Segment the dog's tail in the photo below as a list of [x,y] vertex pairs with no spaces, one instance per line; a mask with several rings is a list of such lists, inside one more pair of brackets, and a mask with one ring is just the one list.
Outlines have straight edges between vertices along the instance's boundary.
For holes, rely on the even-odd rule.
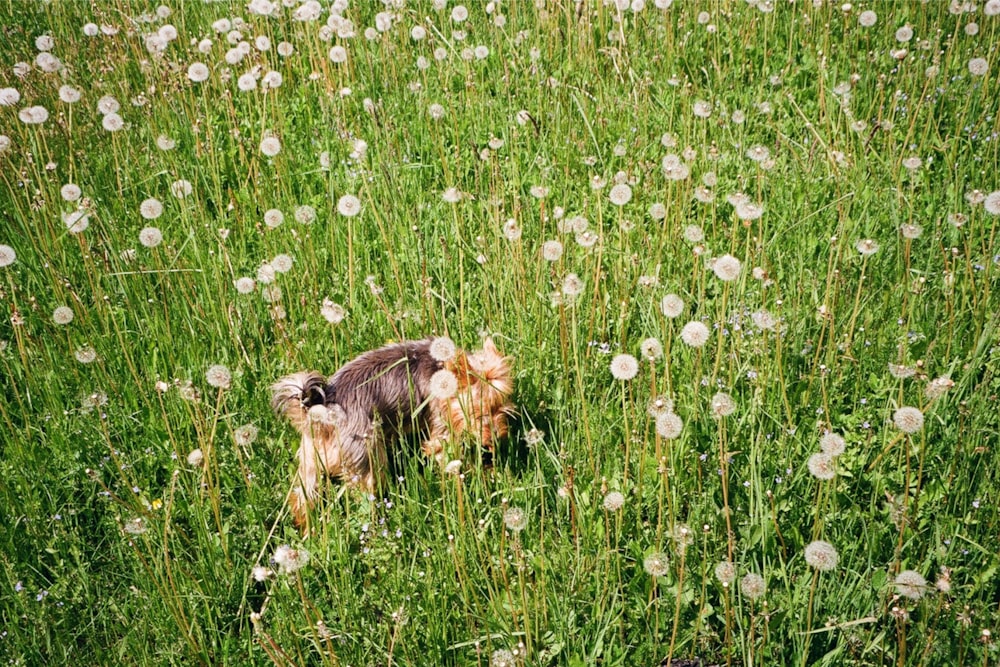
[[309,421],[308,411],[311,406],[325,404],[327,383],[324,377],[315,371],[302,371],[281,378],[271,386],[272,393],[271,406],[279,414],[286,416],[297,430],[304,433]]

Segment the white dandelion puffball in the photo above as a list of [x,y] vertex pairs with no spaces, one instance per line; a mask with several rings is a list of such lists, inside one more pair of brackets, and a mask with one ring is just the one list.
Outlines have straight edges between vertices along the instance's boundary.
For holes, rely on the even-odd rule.
[[68,183],[61,187],[60,194],[63,200],[69,202],[78,201],[82,194],[81,189],[76,184]]
[[159,218],[163,212],[163,205],[157,198],[148,198],[140,204],[139,210],[141,217],[147,220],[153,220]]
[[265,212],[263,217],[265,225],[269,228],[273,229],[281,225],[284,221],[284,214],[278,209],[274,209],[272,208]]
[[337,203],[337,209],[340,214],[346,217],[353,217],[358,215],[361,210],[361,203],[357,196],[347,194],[340,197]]
[[822,452],[810,455],[807,464],[810,473],[814,477],[820,480],[831,480],[836,476],[836,472],[833,457],[826,453]]
[[204,63],[198,62],[194,62],[188,68],[187,75],[190,81],[198,83],[206,81],[209,77],[210,71],[208,67]]
[[919,600],[923,595],[927,588],[927,581],[922,575],[914,570],[902,570],[895,578],[894,585],[899,594],[912,600]]
[[839,555],[835,547],[826,541],[818,540],[807,545],[804,551],[806,563],[817,570],[822,571],[829,571],[835,569],[839,559]]
[[206,381],[212,386],[221,389],[228,389],[231,385],[232,376],[230,370],[224,365],[220,364],[216,364],[209,367],[206,373]]
[[678,295],[671,293],[663,297],[660,304],[661,312],[667,317],[673,319],[679,316],[683,313],[684,305],[684,301]]
[[734,280],[740,275],[741,269],[741,262],[730,254],[726,254],[716,259],[712,268],[714,273],[720,280],[728,282]]
[[545,261],[552,262],[558,261],[562,257],[563,251],[563,247],[562,243],[556,240],[549,240],[542,244],[542,256]]
[[139,233],[139,241],[144,247],[151,248],[158,246],[162,242],[163,238],[161,230],[155,227],[144,227]]
[[618,354],[611,361],[610,367],[612,375],[615,379],[624,381],[633,379],[637,375],[639,368],[639,364],[635,357],[629,354]]
[[4,244],[0,244],[0,268],[12,265],[16,260],[16,252],[11,246]]
[[846,441],[841,435],[831,432],[826,432],[820,439],[820,448],[822,452],[832,457],[840,456],[846,450]]
[[717,392],[711,400],[710,407],[712,415],[717,418],[725,417],[734,413],[736,409],[736,403],[732,396],[724,392]]
[[683,429],[683,421],[679,416],[672,412],[668,412],[657,417],[656,422],[656,430],[657,434],[666,439],[675,439],[680,436]]
[[924,414],[917,408],[909,406],[903,406],[896,410],[893,416],[893,421],[896,427],[903,432],[912,434],[921,430],[924,425]]
[[760,598],[766,592],[766,584],[764,578],[755,573],[749,573],[740,580],[740,589],[744,596],[752,600]]
[[440,362],[446,362],[452,360],[455,356],[457,349],[455,343],[447,336],[433,338],[429,346],[429,352],[432,358]]
[[605,510],[609,512],[616,512],[624,506],[625,502],[625,497],[621,492],[615,491],[610,491],[604,498],[602,504]]
[[431,396],[438,399],[445,400],[454,396],[458,389],[458,381],[454,373],[446,369],[442,369],[434,373],[429,380],[429,387]]
[[74,318],[74,313],[72,309],[66,306],[58,306],[53,312],[52,319],[55,324],[62,325],[69,324]]
[[321,314],[326,321],[335,325],[343,321],[347,315],[345,308],[327,298],[322,301],[321,308]]
[[612,204],[619,206],[623,206],[632,200],[632,191],[630,186],[625,183],[618,183],[609,190],[609,198]]
[[330,50],[328,55],[330,60],[335,63],[344,63],[347,59],[347,50],[341,45],[335,45]]
[[689,346],[698,348],[704,346],[707,342],[710,336],[710,330],[705,324],[699,321],[689,321],[682,329],[680,335],[683,342]]
[[282,148],[280,140],[274,136],[265,136],[260,143],[260,149],[262,154],[268,157],[273,157],[279,154]]

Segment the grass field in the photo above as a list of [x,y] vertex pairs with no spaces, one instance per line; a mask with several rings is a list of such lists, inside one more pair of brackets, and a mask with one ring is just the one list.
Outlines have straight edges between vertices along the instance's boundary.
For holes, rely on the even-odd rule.
[[[3,0],[0,7],[0,659],[13,665],[570,665],[997,665],[1000,614],[999,411],[1000,2],[673,1],[351,2],[109,2]],[[303,540],[287,515],[298,436],[269,409],[269,384],[303,368],[330,373],[361,352],[394,340],[443,334],[472,349],[486,333],[513,359],[518,414],[491,460],[469,442],[456,475],[423,458],[417,436],[404,441],[390,482],[376,495],[329,483],[314,534]]]

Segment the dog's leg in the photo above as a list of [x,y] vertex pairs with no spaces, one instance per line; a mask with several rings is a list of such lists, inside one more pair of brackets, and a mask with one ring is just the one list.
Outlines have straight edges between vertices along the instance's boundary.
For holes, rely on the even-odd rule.
[[450,409],[445,401],[435,401],[431,403],[428,438],[422,443],[422,451],[429,458],[443,464],[446,457],[445,449],[451,438],[451,427],[450,422],[442,412]]
[[308,517],[310,509],[317,495],[318,480],[317,455],[311,433],[307,432],[302,435],[301,443],[297,455],[299,466],[297,474],[298,484],[291,492],[289,500],[295,524],[302,530],[304,534],[308,534]]

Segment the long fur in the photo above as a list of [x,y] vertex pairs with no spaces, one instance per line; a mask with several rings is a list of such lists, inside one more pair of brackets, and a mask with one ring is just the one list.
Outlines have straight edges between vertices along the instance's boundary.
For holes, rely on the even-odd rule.
[[[472,352],[457,350],[453,359],[442,363],[430,355],[431,339],[406,341],[369,351],[349,362],[327,380],[316,371],[304,371],[285,376],[272,385],[272,408],[289,420],[302,437],[298,453],[298,484],[290,493],[290,504],[296,524],[306,530],[309,511],[317,496],[320,471],[372,490],[386,460],[386,443],[397,440],[399,434],[417,429],[428,434],[422,448],[427,456],[442,460],[449,443],[456,442],[463,433],[471,433],[484,448],[491,448],[493,440],[507,433],[507,417],[513,409],[509,399],[514,387],[508,359],[499,353],[492,340],[486,337],[482,349]],[[444,400],[431,396],[430,378],[442,368],[453,372],[459,385],[453,397]]]

